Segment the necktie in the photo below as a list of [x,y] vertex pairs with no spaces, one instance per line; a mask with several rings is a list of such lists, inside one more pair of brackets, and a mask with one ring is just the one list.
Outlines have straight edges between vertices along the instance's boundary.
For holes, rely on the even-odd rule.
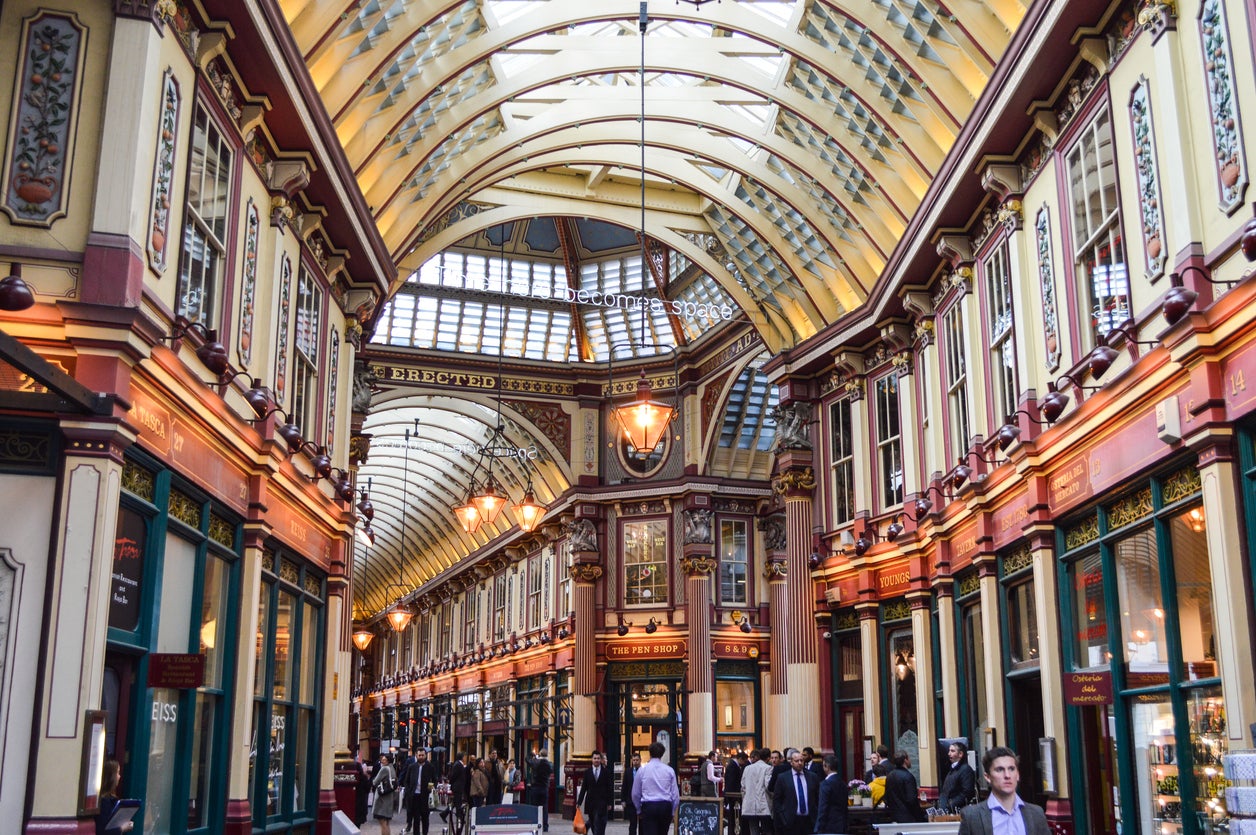
[[804,818],[807,814],[807,801],[805,785],[802,776],[801,772],[795,772],[796,782],[796,790],[798,798],[798,815]]
[[595,782],[600,778],[600,769],[596,768],[595,767],[593,774]]

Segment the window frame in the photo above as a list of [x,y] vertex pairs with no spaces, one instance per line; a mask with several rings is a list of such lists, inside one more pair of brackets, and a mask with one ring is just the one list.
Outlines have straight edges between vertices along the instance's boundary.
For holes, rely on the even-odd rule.
[[[873,443],[874,449],[873,464],[877,489],[877,499],[881,512],[903,504],[905,496],[905,465],[903,457],[903,440],[900,403],[901,390],[896,372],[891,371],[872,380],[870,387],[873,392]],[[891,461],[897,460],[899,484],[895,495],[891,478],[887,478],[885,459],[887,452],[891,457]],[[893,408],[894,434],[888,434],[882,430],[889,428],[885,413],[891,396],[894,401]],[[893,392],[883,397],[881,386],[886,383],[892,384]]]
[[[234,131],[223,127],[226,121],[212,103],[212,97],[197,95],[193,110],[187,165],[184,178],[185,199],[173,307],[176,314],[208,328],[217,328],[229,298],[240,192],[238,180],[241,145]],[[196,191],[203,199],[193,200],[192,180],[197,173],[196,148],[202,135],[207,150],[213,140],[219,168],[226,153],[225,168],[220,178],[214,178],[214,196],[204,198],[208,153],[201,171],[201,187]],[[216,256],[212,276],[200,275],[196,289],[190,286],[192,263],[204,264],[204,257],[195,262],[193,255],[197,242],[203,247],[212,246]],[[199,310],[191,312],[184,300],[194,290],[200,290]],[[221,201],[222,212],[210,216],[204,206]],[[222,227],[221,237],[212,227],[219,223]],[[221,196],[216,195],[218,183],[225,190]],[[199,235],[195,240],[188,237],[192,234]]]
[[942,368],[946,389],[946,437],[950,441],[951,459],[963,459],[967,454],[972,437],[972,417],[968,405],[970,400],[969,367],[965,339],[965,295],[958,295],[938,316],[941,325],[939,344],[941,351]]
[[[630,608],[644,608],[671,605],[671,580],[669,550],[672,541],[670,519],[666,517],[654,517],[652,518],[621,520],[619,533],[621,546],[624,596],[624,606]],[[643,532],[653,530],[658,532],[650,534],[652,538],[660,532],[663,538],[663,545],[658,551],[658,559],[630,563],[629,528],[642,527]],[[662,583],[653,583],[648,586],[652,594],[645,598],[641,593],[645,586],[637,588],[637,600],[630,600],[630,590],[633,586],[629,579],[630,565],[646,565],[653,566],[655,571],[662,571]],[[665,596],[661,600],[653,595],[656,588],[661,588]],[[653,553],[653,545],[648,548]],[[662,526],[656,530],[654,526]]]
[[[324,313],[324,295],[318,275],[302,259],[297,269],[296,290],[292,311],[293,376],[291,421],[301,427],[302,438],[313,439],[322,437],[322,423],[319,419],[321,390],[320,379],[321,344]],[[310,332],[303,349],[301,334],[303,317],[311,322]]]
[[[831,527],[841,526],[854,521],[857,504],[857,485],[855,481],[854,462],[856,443],[853,426],[853,398],[843,397],[830,403],[828,412],[830,453]],[[839,433],[839,412],[844,412],[845,434]]]
[[982,320],[988,348],[988,364],[990,427],[999,427],[1017,411],[1020,395],[1017,359],[1018,349],[1010,240],[1000,234],[980,261],[980,275],[984,292],[985,314]]
[[[750,606],[751,596],[750,567],[753,563],[753,540],[750,520],[743,517],[730,517],[717,517],[717,528],[719,532],[719,566],[717,598],[720,606]],[[725,536],[725,526],[741,527],[742,533],[742,560],[726,559]],[[740,581],[741,599],[725,599],[725,568],[740,566],[742,570]],[[733,576],[733,587],[737,586],[737,578]]]

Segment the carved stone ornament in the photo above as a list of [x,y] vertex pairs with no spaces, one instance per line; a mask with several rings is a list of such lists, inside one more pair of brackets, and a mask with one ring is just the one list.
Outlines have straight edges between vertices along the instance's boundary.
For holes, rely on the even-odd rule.
[[688,577],[692,577],[702,575],[710,575],[714,573],[717,564],[715,558],[704,556],[683,556],[680,560],[680,566],[684,574]]
[[783,552],[787,546],[787,530],[785,517],[778,515],[773,515],[765,518],[761,521],[760,528],[764,534],[764,546],[767,552]]
[[567,531],[569,539],[569,547],[572,552],[597,551],[597,536],[595,524],[590,519],[577,519],[568,525]]
[[850,400],[855,401],[863,401],[866,391],[866,384],[864,379],[860,378],[846,381],[843,385],[843,390]]
[[776,423],[776,441],[774,452],[780,452],[784,450],[812,450],[809,429],[812,417],[812,403],[800,401],[774,409],[768,416]]
[[584,563],[576,563],[569,567],[568,572],[571,579],[577,583],[585,583],[592,584],[597,582],[603,575],[604,571],[600,565]]
[[764,577],[770,581],[778,579],[784,579],[787,575],[787,569],[785,560],[770,560],[765,564]]
[[1010,234],[1023,228],[1023,206],[1021,200],[1014,198],[1010,198],[1003,203],[997,214],[997,219]]
[[799,469],[792,469],[778,475],[773,485],[775,493],[784,494],[792,492],[811,492],[816,486],[814,470],[810,467]]
[[684,532],[683,544],[709,544],[713,543],[712,534],[712,511],[708,509],[691,509],[683,511]]
[[909,351],[903,351],[892,356],[891,362],[896,372],[899,376],[907,376],[913,374],[913,363],[914,355]]
[[294,216],[294,212],[287,197],[280,195],[272,195],[270,202],[270,222],[272,226],[282,229],[286,228],[291,222]]
[[352,402],[352,411],[364,414],[369,412],[373,395],[380,380],[367,363],[360,363],[355,367],[354,376]]

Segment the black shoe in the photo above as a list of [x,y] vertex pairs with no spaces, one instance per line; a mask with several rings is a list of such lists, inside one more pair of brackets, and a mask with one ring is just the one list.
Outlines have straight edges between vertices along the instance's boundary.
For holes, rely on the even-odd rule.
[[448,821],[448,810],[442,810],[439,814],[442,821]]

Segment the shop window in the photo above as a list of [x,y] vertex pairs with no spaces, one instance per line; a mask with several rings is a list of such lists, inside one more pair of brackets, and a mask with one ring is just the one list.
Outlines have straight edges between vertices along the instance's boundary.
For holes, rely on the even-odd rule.
[[1217,676],[1215,635],[1211,572],[1207,547],[1206,522],[1202,505],[1197,504],[1174,513],[1168,522],[1172,550],[1174,582],[1177,599],[1177,616],[1181,642],[1182,679],[1192,681]]
[[181,258],[175,304],[175,313],[214,328],[219,311],[227,249],[227,229],[232,200],[230,192],[232,153],[227,141],[204,107],[198,102],[194,117],[185,202],[186,207]]
[[623,548],[625,571],[625,604],[630,605],[664,605],[669,601],[667,564],[668,552],[667,522],[663,520],[649,520],[638,522],[626,522],[623,526]]
[[842,633],[834,639],[837,643],[838,675],[837,697],[843,699],[862,699],[863,691],[862,649],[861,636],[858,631]]
[[1168,668],[1168,650],[1165,629],[1165,615],[1155,534],[1151,529],[1145,529],[1114,543],[1118,593],[1121,612],[1121,629],[1125,644],[1125,659],[1130,672],[1166,672]]
[[1025,580],[1011,585],[1006,589],[1009,642],[1009,654],[1013,668],[1035,666],[1039,665],[1039,637],[1033,580]]
[[[962,666],[962,675],[964,680],[967,735],[970,740],[983,740],[983,729],[990,726],[986,683],[987,667],[980,595],[976,593],[971,601],[961,605],[960,622],[963,651],[966,661]],[[972,748],[979,749],[975,743]]]
[[1017,347],[1015,334],[1011,278],[1009,265],[1008,242],[1003,239],[983,262],[986,293],[986,341],[989,348],[991,395],[994,411],[993,417],[996,427],[1017,411],[1019,395],[1016,372]]
[[488,694],[485,712],[485,721],[510,721],[510,715],[511,699],[510,684],[497,686],[491,689]]
[[942,336],[941,343],[944,353],[947,400],[948,433],[952,457],[961,458],[966,454],[971,436],[971,428],[969,410],[969,391],[965,344],[965,329],[963,305],[963,298],[959,298],[942,316]]
[[1104,666],[1109,664],[1108,631],[1104,592],[1104,579],[1100,555],[1096,551],[1071,562],[1068,567],[1073,601],[1073,656],[1077,667],[1087,668]]
[[1105,109],[1083,130],[1066,157],[1069,194],[1072,220],[1072,239],[1076,278],[1081,284],[1082,299],[1090,318],[1081,326],[1088,335],[1086,348],[1094,347],[1114,327],[1131,317],[1129,281],[1122,235],[1120,211],[1116,186],[1116,170],[1110,114]]
[[875,397],[877,462],[882,510],[900,504],[903,500],[904,480],[897,375],[891,374],[877,380],[874,385]]
[[[915,750],[919,744],[916,691],[916,660],[913,637],[910,627],[890,630],[887,636],[888,666],[890,682],[891,714],[892,750]],[[918,768],[918,764],[913,762],[913,769]]]
[[303,438],[317,437],[318,383],[318,348],[320,337],[320,316],[322,305],[322,295],[310,270],[302,264],[298,277],[295,315],[296,319],[293,399],[291,420],[301,427]]
[[833,522],[835,526],[853,521],[855,510],[854,444],[850,398],[843,398],[830,406],[831,465],[833,492]]
[[747,604],[748,548],[748,523],[743,520],[720,520],[720,600],[723,605],[743,605]]
[[727,680],[716,678],[716,748],[727,753],[747,750],[753,745],[756,738],[755,716],[756,690],[754,680]]

